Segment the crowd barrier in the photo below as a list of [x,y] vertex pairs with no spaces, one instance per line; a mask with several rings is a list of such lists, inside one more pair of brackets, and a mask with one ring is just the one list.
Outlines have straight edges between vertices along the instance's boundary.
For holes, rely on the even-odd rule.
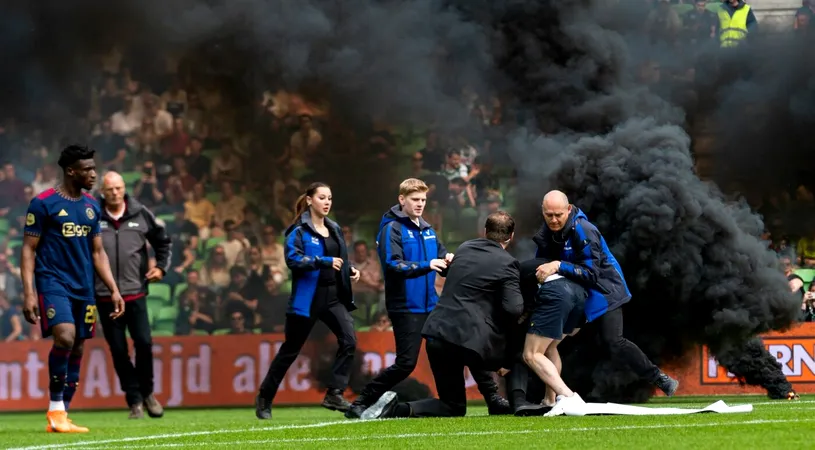
[[[283,334],[260,335],[154,337],[154,354],[155,392],[158,399],[168,407],[251,406],[268,366],[282,342]],[[47,406],[48,397],[47,359],[51,341],[0,343],[0,411],[41,410]],[[86,342],[79,387],[71,409],[124,408],[125,402],[104,339],[96,338]],[[786,332],[764,335],[764,344],[783,366],[784,372],[799,393],[815,393],[815,324],[807,323]],[[760,388],[742,387],[701,347],[682,369],[668,371],[681,379],[678,395],[719,395],[764,392]],[[275,400],[276,404],[317,405],[325,394],[312,375],[312,360],[333,351],[332,335],[323,340],[310,341],[287,375]],[[393,339],[391,332],[359,332],[358,348],[364,355],[364,369],[375,373],[391,364],[395,358]],[[413,377],[435,394],[435,387],[426,357],[423,352]],[[481,398],[471,377],[466,373],[468,397],[473,399]]]

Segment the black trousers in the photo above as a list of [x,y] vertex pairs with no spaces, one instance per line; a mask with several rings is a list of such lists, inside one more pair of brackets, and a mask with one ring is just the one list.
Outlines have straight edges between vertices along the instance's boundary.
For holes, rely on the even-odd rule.
[[[429,315],[428,313],[394,313],[389,315],[393,328],[396,351],[396,358],[393,365],[381,371],[361,392],[360,398],[370,405],[385,393],[404,380],[413,372],[417,364],[422,344],[422,329]],[[478,385],[479,392],[488,400],[491,395],[496,395],[499,389],[490,371],[471,370],[471,374]]]
[[478,371],[485,373],[477,367],[482,363],[477,354],[467,349],[438,340],[428,340],[426,346],[428,358],[436,386],[438,397],[408,403],[412,412],[412,417],[460,417],[466,414],[467,401],[464,374],[464,368],[468,366],[473,374]]
[[[127,302],[124,314],[116,320],[111,319],[110,315],[114,310],[113,302],[97,302],[97,307],[105,338],[109,346],[114,367],[120,381],[120,386],[125,395],[128,406],[134,406],[142,403],[146,397],[152,394],[154,388],[152,342],[146,297]],[[131,362],[125,329],[128,330],[133,341],[135,356],[135,368]]]
[[623,315],[622,308],[618,308],[614,310],[606,313],[597,320],[598,334],[598,338],[602,346],[609,352],[610,356],[613,360],[623,362],[629,365],[633,372],[643,379],[653,383],[657,380],[660,373],[659,368],[654,365],[636,344],[623,337]]
[[273,400],[280,385],[287,371],[299,354],[317,320],[322,321],[337,338],[338,348],[335,361],[332,367],[332,376],[327,388],[343,390],[347,387],[357,343],[354,328],[354,322],[353,318],[345,306],[335,301],[325,301],[326,297],[336,296],[336,290],[332,287],[328,288],[318,287],[315,297],[315,303],[327,305],[323,308],[312,308],[311,317],[306,317],[294,315],[287,315],[285,326],[285,340],[272,362],[260,387],[259,393],[262,398]]

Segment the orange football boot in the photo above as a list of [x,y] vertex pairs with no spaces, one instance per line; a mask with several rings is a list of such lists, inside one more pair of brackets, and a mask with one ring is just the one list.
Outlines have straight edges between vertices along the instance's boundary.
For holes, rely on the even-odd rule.
[[71,420],[67,418],[67,411],[49,411],[47,414],[47,418],[48,424],[46,428],[46,432],[69,433],[85,433],[89,432],[89,429],[85,427],[81,427],[73,424]]

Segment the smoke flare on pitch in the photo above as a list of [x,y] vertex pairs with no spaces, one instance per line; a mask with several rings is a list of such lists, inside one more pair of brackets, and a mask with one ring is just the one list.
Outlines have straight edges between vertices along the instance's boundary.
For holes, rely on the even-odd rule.
[[[451,130],[468,121],[468,112],[458,103],[459,86],[503,91],[525,127],[508,137],[526,201],[516,215],[531,230],[540,223],[539,202],[546,188],[560,188],[596,222],[622,264],[635,300],[626,309],[626,334],[657,363],[677,362],[699,343],[708,345],[726,367],[749,383],[765,386],[773,397],[789,387],[773,358],[751,339],[757,334],[790,326],[799,306],[791,295],[770,251],[758,240],[763,224],[743,203],[726,202],[722,193],[695,176],[689,138],[682,128],[685,115],[680,102],[668,103],[632,77],[644,54],[663,55],[666,62],[682,60],[669,49],[648,44],[633,30],[639,23],[625,3],[569,0],[516,0],[501,2],[414,0],[410,1],[368,0],[269,2],[258,0],[188,0],[176,2],[114,2],[103,7],[92,1],[50,6],[2,7],[6,25],[0,51],[20,62],[18,70],[5,72],[0,83],[8,93],[0,99],[8,111],[30,112],[41,106],[32,98],[58,100],[73,79],[87,76],[83,63],[106,42],[137,37],[145,48],[204,52],[223,72],[220,88],[250,102],[271,82],[293,89],[307,89],[315,99],[330,102],[333,112],[357,120],[370,115],[394,123],[424,126],[432,122]],[[564,376],[585,397],[616,401],[643,400],[651,394],[650,389],[595,351],[588,332],[573,341],[565,361]],[[370,197],[347,198],[353,190],[337,185],[347,203],[368,201]],[[378,191],[367,187],[359,193]]]

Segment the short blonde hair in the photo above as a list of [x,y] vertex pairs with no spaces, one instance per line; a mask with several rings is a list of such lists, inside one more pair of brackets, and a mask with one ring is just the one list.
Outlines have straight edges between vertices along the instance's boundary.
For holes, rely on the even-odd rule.
[[428,192],[429,188],[422,180],[414,178],[410,178],[405,180],[400,184],[399,189],[399,195],[403,196],[407,196],[414,193],[424,193]]

